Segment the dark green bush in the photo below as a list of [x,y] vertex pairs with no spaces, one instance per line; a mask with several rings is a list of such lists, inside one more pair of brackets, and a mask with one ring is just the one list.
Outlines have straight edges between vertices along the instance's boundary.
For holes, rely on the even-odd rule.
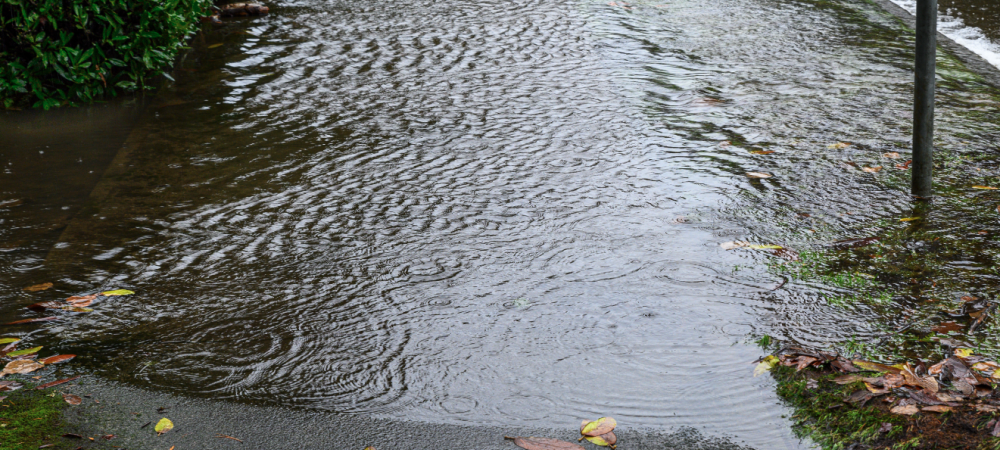
[[124,92],[147,88],[146,80],[161,73],[168,67],[183,44],[184,38],[198,27],[200,16],[205,16],[212,0],[0,0],[0,98],[4,107],[10,108],[16,104],[29,104],[47,109],[54,106],[87,102]]

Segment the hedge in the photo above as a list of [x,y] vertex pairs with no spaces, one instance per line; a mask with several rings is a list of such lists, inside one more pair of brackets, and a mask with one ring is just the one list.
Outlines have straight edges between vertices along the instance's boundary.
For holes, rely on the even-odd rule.
[[149,78],[165,72],[184,43],[184,39],[199,26],[199,17],[207,15],[212,0],[0,0],[0,100],[6,109],[22,104],[45,108],[89,102],[124,92],[146,89]]

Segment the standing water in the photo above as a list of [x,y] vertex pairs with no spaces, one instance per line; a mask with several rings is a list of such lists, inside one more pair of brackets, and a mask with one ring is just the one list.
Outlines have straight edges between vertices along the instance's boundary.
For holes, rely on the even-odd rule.
[[[35,181],[34,174],[64,155],[96,150],[84,141],[49,144],[52,134],[31,132],[40,120],[60,129],[59,117],[8,113],[2,120],[3,141],[0,186],[0,239],[2,321],[38,316],[22,308],[32,302],[126,287],[139,294],[96,303],[93,311],[22,332],[66,352],[89,356],[79,363],[110,379],[197,396],[434,422],[571,426],[582,418],[613,414],[622,425],[667,428],[690,425],[762,448],[798,448],[768,377],[752,378],[753,338],[764,335],[821,347],[878,335],[875,310],[831,306],[822,299],[839,288],[788,281],[766,270],[776,256],[766,251],[724,250],[720,243],[735,241],[801,247],[850,234],[870,220],[907,214],[906,187],[877,182],[873,174],[846,170],[843,160],[874,157],[908,142],[912,43],[892,18],[861,1],[705,0],[522,2],[464,0],[341,2],[294,0],[276,4],[270,17],[234,23],[198,36],[174,73],[176,80],[145,111],[125,141],[98,181],[82,169]],[[979,97],[945,89],[938,131],[946,141],[986,142],[996,127],[984,121],[971,130],[957,113]],[[89,186],[52,194],[43,190],[55,182]],[[27,294],[22,287],[49,280],[56,288]],[[746,172],[766,172],[771,178],[748,178]]]

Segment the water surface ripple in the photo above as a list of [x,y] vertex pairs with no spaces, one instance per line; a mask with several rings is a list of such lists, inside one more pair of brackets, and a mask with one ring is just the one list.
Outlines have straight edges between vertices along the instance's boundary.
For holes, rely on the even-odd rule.
[[[813,346],[876,335],[863,309],[830,307],[820,298],[830,287],[782,283],[764,269],[770,254],[721,250],[722,241],[747,240],[796,246],[820,229],[840,233],[864,221],[903,214],[909,206],[904,190],[885,186],[843,164],[843,159],[871,157],[908,140],[909,42],[893,21],[863,2],[819,3],[767,0],[664,0],[653,2],[370,1],[362,2],[295,0],[276,4],[271,17],[233,24],[197,39],[175,73],[178,80],[129,137],[127,162],[101,180],[94,206],[78,214],[47,259],[62,294],[127,285],[140,295],[101,303],[96,312],[49,328],[108,377],[196,395],[434,421],[563,425],[606,413],[631,426],[703,426],[764,448],[795,447],[768,380],[749,377],[757,352],[746,340],[763,332]],[[942,105],[943,136],[959,124]],[[771,172],[773,179],[748,180],[746,171]],[[827,145],[845,141],[854,146],[830,153]]]

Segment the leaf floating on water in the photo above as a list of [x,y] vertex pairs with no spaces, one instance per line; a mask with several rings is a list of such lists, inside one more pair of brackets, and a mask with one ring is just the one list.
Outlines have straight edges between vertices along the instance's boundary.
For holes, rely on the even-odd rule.
[[912,164],[912,160],[908,160],[903,164],[899,164],[895,166],[896,169],[903,170],[908,170]]
[[37,361],[42,364],[47,365],[55,364],[68,361],[76,357],[76,355],[69,354],[65,355],[56,355],[45,358]]
[[775,151],[771,150],[756,150],[750,152],[751,154],[760,155],[766,155],[775,153]]
[[602,417],[586,424],[581,431],[581,434],[588,436],[599,436],[613,431],[617,425],[617,422],[612,417]]
[[897,152],[888,152],[881,155],[884,157],[890,159],[896,159],[900,158],[900,154]]
[[67,298],[66,301],[74,306],[85,307],[91,305],[93,301],[97,298],[98,294],[94,294],[86,296],[75,296]]
[[167,418],[161,418],[161,420],[155,425],[154,429],[159,436],[173,429],[174,427],[173,423]]
[[729,242],[726,242],[719,245],[725,250],[730,250],[745,247],[749,245],[749,243],[742,241],[733,241]]
[[20,339],[16,338],[0,338],[0,345],[13,343],[16,342],[20,341]]
[[76,306],[64,306],[59,309],[61,309],[65,311],[76,312],[84,313],[93,312],[93,309],[91,308]]
[[863,167],[862,171],[866,172],[871,173],[876,173],[882,170],[882,166],[877,166],[873,167]]
[[938,325],[931,328],[932,331],[945,334],[952,331],[957,331],[961,330],[965,328],[964,326],[952,321],[944,322]]
[[751,249],[783,249],[783,247],[781,246],[776,245],[760,244],[754,244],[746,246]]
[[756,377],[771,370],[774,367],[780,362],[779,358],[773,355],[769,355],[762,360],[758,364],[753,372],[753,376]]
[[44,347],[40,346],[32,348],[11,352],[6,355],[9,357],[14,357],[32,354],[36,353]]
[[576,444],[551,438],[529,437],[505,437],[505,439],[513,440],[516,445],[527,450],[584,450],[584,447]]
[[995,190],[1000,189],[1000,188],[987,186],[986,186],[975,185],[971,187],[974,189],[989,190]]
[[905,415],[913,415],[919,413],[919,407],[916,405],[908,405],[904,406],[898,406],[891,408],[890,412],[894,414]]
[[757,179],[770,178],[772,175],[766,173],[760,172],[747,172],[746,175],[748,178]]
[[82,398],[78,396],[71,394],[63,394],[64,401],[69,404],[74,406],[79,405],[82,403]]
[[598,436],[586,436],[585,439],[593,444],[604,447],[610,447],[614,448],[616,444],[617,440],[616,436],[613,432],[609,432]]
[[31,360],[15,360],[6,365],[0,375],[1,376],[9,374],[22,374],[29,373],[44,367],[43,365]]
[[840,143],[831,144],[826,147],[829,149],[843,149],[848,147],[852,144],[843,142],[838,142]]
[[72,377],[43,384],[37,387],[36,386],[36,390],[40,390],[44,389],[69,382],[80,378],[80,374]]
[[102,292],[101,291],[100,295],[105,296],[117,296],[132,295],[136,293],[132,291],[124,289],[115,290]]
[[46,290],[53,287],[53,283],[49,282],[50,283],[44,283],[23,288],[24,291],[30,292],[34,292]]
[[376,450],[375,447],[369,446],[370,447],[367,447],[363,450]]
[[14,325],[30,323],[57,320],[60,318],[56,317],[44,317],[42,318],[26,319],[7,323],[6,325]]
[[898,219],[903,222],[907,222],[919,220],[922,218],[920,217],[907,217],[909,218],[904,218]]

